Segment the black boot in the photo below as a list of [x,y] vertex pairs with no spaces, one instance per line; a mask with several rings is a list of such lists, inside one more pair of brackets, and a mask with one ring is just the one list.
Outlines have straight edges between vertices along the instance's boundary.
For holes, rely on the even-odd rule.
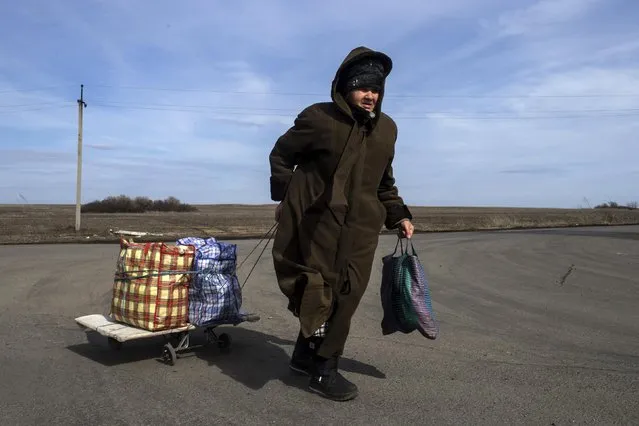
[[338,370],[338,357],[333,357],[328,359],[317,356],[314,359],[314,367],[309,387],[310,390],[319,394],[329,399],[337,401],[345,401],[353,399],[358,396],[358,390],[357,386],[346,379]]
[[300,330],[291,360],[289,365],[290,369],[298,373],[310,376],[313,368],[313,358],[318,347],[321,342],[321,339],[316,337],[304,338]]

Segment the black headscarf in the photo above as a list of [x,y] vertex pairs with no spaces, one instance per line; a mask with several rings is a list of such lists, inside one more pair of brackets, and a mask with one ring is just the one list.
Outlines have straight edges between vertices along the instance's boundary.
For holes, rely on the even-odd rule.
[[346,93],[359,88],[368,88],[379,91],[382,89],[385,76],[387,75],[383,62],[375,58],[365,58],[354,63],[344,70],[341,79],[340,92]]

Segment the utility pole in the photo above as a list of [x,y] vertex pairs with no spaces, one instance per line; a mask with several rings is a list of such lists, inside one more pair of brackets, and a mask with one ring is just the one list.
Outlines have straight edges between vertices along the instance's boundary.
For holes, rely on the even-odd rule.
[[82,168],[82,145],[83,123],[83,110],[86,106],[83,96],[83,83],[81,87],[80,99],[77,100],[78,106],[78,125],[77,170],[76,197],[75,226],[75,230],[77,233],[80,229],[81,220],[81,190]]

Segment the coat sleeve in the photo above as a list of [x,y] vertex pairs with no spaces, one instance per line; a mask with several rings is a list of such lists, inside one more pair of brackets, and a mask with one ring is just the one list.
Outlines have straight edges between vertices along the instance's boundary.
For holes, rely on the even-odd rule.
[[271,151],[269,156],[270,170],[270,193],[272,201],[282,201],[285,197],[286,191],[295,167],[299,162],[305,151],[310,144],[314,131],[311,108],[309,107],[302,111],[296,118],[292,127],[288,129],[286,133],[279,137]]
[[[393,165],[394,153],[387,164],[378,188],[378,197],[386,209],[387,216],[385,222],[385,227],[390,230],[395,228],[405,219],[412,220],[413,217],[408,207],[404,202],[403,198],[399,194],[399,192],[393,172]],[[397,128],[395,125],[395,140],[397,137]]]
[[386,209],[387,216],[385,222],[385,227],[390,230],[396,228],[402,220],[407,219],[412,220],[413,217],[410,211],[400,195],[397,187],[395,183],[395,179],[393,174],[392,159],[391,159],[388,164],[383,175],[382,179],[378,188],[378,197]]

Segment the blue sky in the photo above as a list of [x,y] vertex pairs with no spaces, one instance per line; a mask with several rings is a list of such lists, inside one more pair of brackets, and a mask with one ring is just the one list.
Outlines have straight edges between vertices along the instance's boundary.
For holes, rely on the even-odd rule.
[[400,192],[410,205],[577,207],[613,200],[623,203],[639,200],[639,82],[639,3],[631,0],[450,0],[443,2],[410,0],[394,3],[376,0],[306,2],[280,1],[188,1],[69,0],[61,2],[25,0],[0,4],[0,202],[75,203],[77,108],[80,84],[85,84],[83,202],[119,194],[164,198],[171,195],[190,203],[269,203],[268,154],[278,136],[290,126],[296,114],[309,103],[328,100],[333,72],[351,48],[361,45],[387,52],[395,61],[383,106],[399,126],[395,172]]

